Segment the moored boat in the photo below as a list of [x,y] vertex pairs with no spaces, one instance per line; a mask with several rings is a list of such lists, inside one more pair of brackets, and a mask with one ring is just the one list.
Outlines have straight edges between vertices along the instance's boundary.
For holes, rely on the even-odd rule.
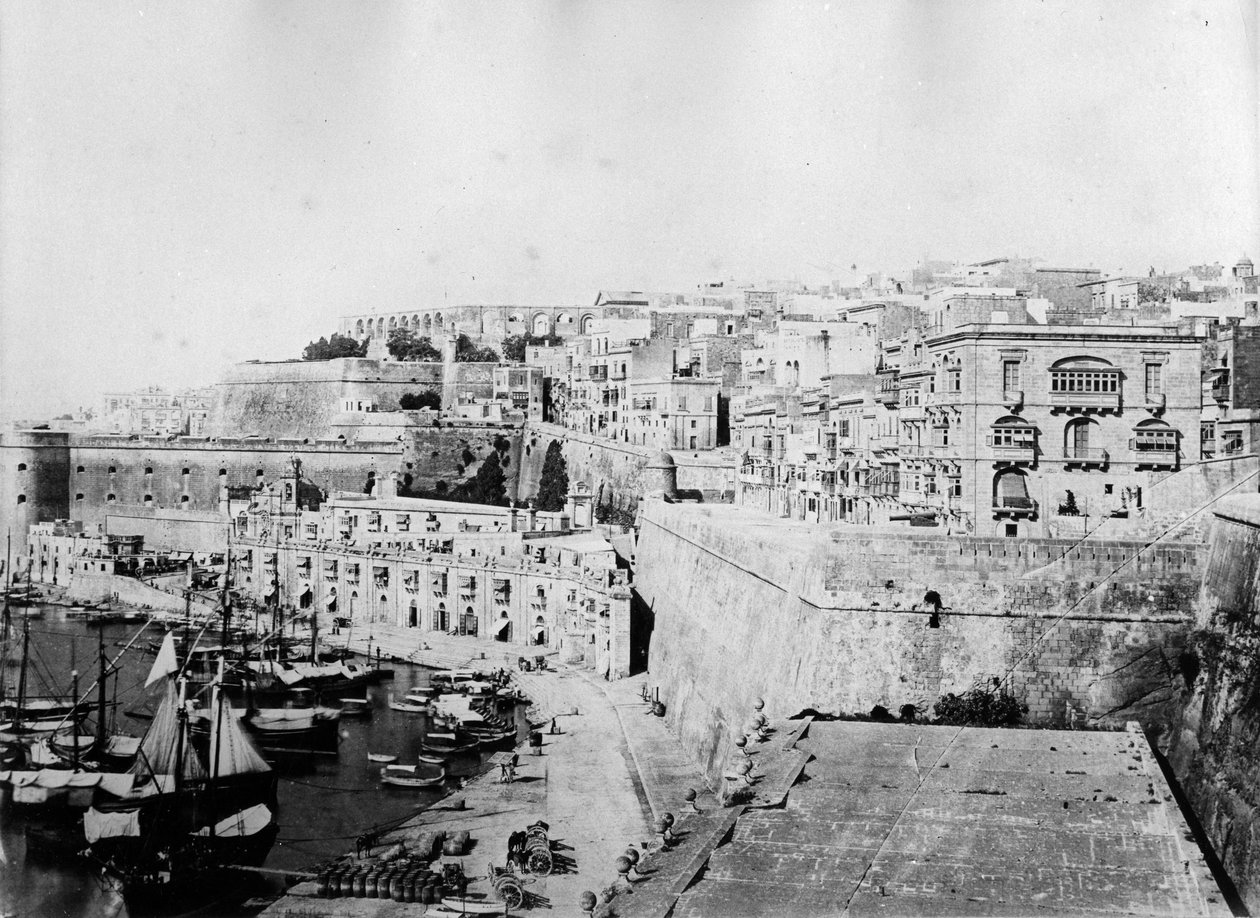
[[446,769],[441,766],[435,766],[424,763],[414,765],[387,765],[381,772],[381,783],[395,786],[419,788],[436,786],[442,783],[446,776]]

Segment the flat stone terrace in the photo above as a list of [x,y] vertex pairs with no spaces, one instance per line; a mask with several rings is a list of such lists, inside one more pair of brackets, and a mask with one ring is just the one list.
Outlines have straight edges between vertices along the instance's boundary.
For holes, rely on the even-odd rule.
[[706,871],[672,905],[673,918],[700,916],[908,915],[989,916],[1061,915],[1224,916],[1231,913],[1186,825],[1146,741],[1135,725],[1125,732],[1024,731],[816,721],[795,747],[812,755],[782,808],[748,808],[740,815],[727,839],[710,854]]

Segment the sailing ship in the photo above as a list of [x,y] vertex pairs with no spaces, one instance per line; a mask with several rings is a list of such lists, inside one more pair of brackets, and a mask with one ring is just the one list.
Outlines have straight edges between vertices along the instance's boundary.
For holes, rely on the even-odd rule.
[[99,798],[85,814],[83,824],[88,853],[118,885],[132,916],[219,902],[226,896],[241,897],[247,894],[241,869],[261,866],[277,837],[276,777],[228,708],[220,680],[213,687],[211,732],[204,753],[193,744],[188,722],[187,682],[177,673],[169,675],[164,697],[144,738],[132,770],[136,786],[125,797]]

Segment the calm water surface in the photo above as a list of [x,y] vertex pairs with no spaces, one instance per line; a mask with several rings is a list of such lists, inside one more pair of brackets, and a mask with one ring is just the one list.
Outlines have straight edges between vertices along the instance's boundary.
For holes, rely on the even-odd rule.
[[[415,762],[426,717],[389,710],[387,702],[390,691],[401,697],[412,686],[427,685],[429,669],[411,664],[394,663],[395,678],[367,688],[373,699],[372,717],[341,719],[341,744],[337,755],[296,756],[273,762],[279,776],[280,835],[264,866],[284,870],[299,870],[353,849],[355,838],[365,831],[397,822],[428,807],[456,785],[457,780],[483,771],[488,753],[458,758],[449,763],[446,789],[385,788],[378,783],[381,765],[367,762],[367,752],[397,755],[400,763]],[[126,909],[104,878],[85,863],[42,859],[26,844],[26,824],[8,807],[0,811],[0,839],[5,857],[0,858],[0,916],[14,915],[20,918],[126,918]],[[78,667],[82,692],[96,679],[98,632],[103,633],[106,650],[111,659],[138,631],[139,624],[111,625],[100,629],[65,619],[63,608],[43,605],[44,618],[31,621],[31,650],[28,681],[31,694],[69,690],[71,668]],[[115,730],[142,736],[149,721],[126,715],[127,710],[147,709],[150,700],[143,687],[154,658],[139,652],[141,646],[161,636],[161,627],[151,626],[121,662],[117,690],[111,678],[108,695],[117,697]],[[518,724],[523,724],[523,711],[517,711]]]

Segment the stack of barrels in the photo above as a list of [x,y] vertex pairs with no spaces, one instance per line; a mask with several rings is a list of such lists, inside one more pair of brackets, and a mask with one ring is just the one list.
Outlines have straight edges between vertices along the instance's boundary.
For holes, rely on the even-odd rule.
[[458,895],[459,891],[450,887],[444,880],[442,872],[414,864],[402,864],[380,865],[343,863],[320,873],[317,878],[318,896],[326,898],[340,897],[390,899],[396,902],[432,904],[440,902],[445,895]]

